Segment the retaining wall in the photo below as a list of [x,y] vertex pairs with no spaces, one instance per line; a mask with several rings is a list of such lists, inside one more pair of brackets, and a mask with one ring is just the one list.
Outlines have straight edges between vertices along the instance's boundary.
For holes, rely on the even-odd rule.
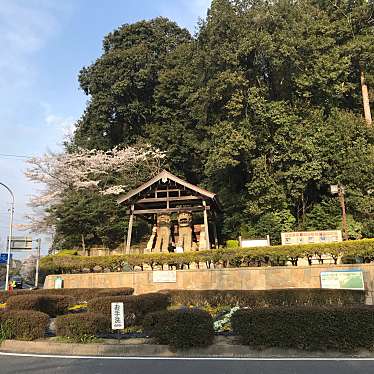
[[320,288],[320,273],[323,271],[361,269],[364,275],[365,288],[368,292],[368,303],[371,303],[372,294],[374,290],[374,264],[359,264],[355,265],[326,265],[271,267],[247,268],[203,269],[177,270],[175,282],[154,282],[153,271],[147,271],[73,274],[50,275],[46,277],[44,288],[54,288],[54,282],[57,277],[62,277],[64,288],[102,288],[133,287],[136,294],[154,292],[165,289],[183,289],[202,290],[206,289],[233,290],[256,290],[298,288]]

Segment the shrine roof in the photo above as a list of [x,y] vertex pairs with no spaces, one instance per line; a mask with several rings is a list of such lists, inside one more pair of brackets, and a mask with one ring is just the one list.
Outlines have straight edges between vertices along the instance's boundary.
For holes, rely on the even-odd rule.
[[155,188],[159,185],[165,184],[171,181],[182,188],[185,188],[195,193],[208,200],[211,200],[218,209],[221,210],[219,201],[217,195],[214,193],[192,184],[178,177],[166,170],[162,170],[162,171],[151,179],[135,189],[130,191],[126,194],[120,195],[117,199],[117,203],[121,204],[124,203],[129,203],[135,201],[137,197],[141,198],[141,194],[145,191]]

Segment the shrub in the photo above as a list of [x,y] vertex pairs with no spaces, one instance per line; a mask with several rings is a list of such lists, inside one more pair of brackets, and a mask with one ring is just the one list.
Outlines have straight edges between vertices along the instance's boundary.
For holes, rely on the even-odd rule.
[[274,246],[254,248],[246,248],[232,247],[224,249],[179,253],[169,253],[165,254],[159,253],[100,256],[46,256],[41,259],[40,266],[42,271],[47,274],[72,273],[81,273],[86,268],[92,273],[97,266],[114,271],[120,271],[129,266],[133,269],[137,267],[143,270],[145,265],[149,265],[152,269],[166,265],[182,267],[188,267],[193,263],[200,265],[205,263],[209,268],[212,264],[216,265],[236,267],[245,266],[257,266],[283,263],[290,261],[296,266],[298,258],[311,258],[316,256],[327,255],[337,261],[339,256],[345,256],[362,257],[366,263],[374,260],[374,239],[347,241],[335,243],[318,243],[303,245],[296,245]]
[[374,307],[361,305],[363,306],[325,307],[304,307],[270,308],[253,310],[243,309],[235,312],[232,318],[232,326],[235,334],[240,336],[241,342],[256,348],[269,347],[291,348],[309,350],[325,350],[354,351],[360,348],[373,349],[374,343]]
[[69,306],[74,304],[75,300],[72,296],[44,295],[39,295],[29,294],[27,295],[20,295],[12,296],[8,299],[7,304],[7,308],[11,310],[33,310],[43,312],[47,314],[52,317],[63,314],[67,313]]
[[57,317],[55,321],[56,331],[56,335],[68,337],[76,341],[83,342],[88,338],[96,336],[98,334],[108,332],[110,329],[110,322],[108,318],[101,314],[93,313],[81,313],[79,314],[73,314],[61,316]]
[[25,290],[14,290],[11,296],[7,291],[0,292],[0,302],[5,302],[8,298],[14,295],[54,295],[71,296],[75,298],[75,302],[78,303],[86,302],[96,297],[101,296],[114,296],[129,295],[133,294],[134,290],[133,288],[128,287],[126,288],[115,288],[111,289],[103,288],[77,288],[47,289]]
[[41,312],[28,310],[13,310],[11,311],[5,311],[0,313],[0,330],[2,339],[32,340],[44,337],[49,322],[49,318],[47,314]]
[[351,290],[314,289],[282,289],[278,290],[172,290],[162,291],[169,293],[172,305],[187,305],[202,306],[209,305],[214,307],[224,305],[238,305],[244,307],[256,308],[260,307],[283,306],[310,305],[340,305],[363,304],[365,301],[365,291]]
[[160,344],[167,344],[174,348],[181,349],[185,349],[193,347],[204,347],[212,344],[214,339],[213,320],[209,313],[198,309],[189,309],[185,309],[162,311],[150,314],[145,317],[143,326],[145,331]]
[[152,293],[148,294],[127,296],[111,296],[92,299],[88,304],[88,311],[96,313],[100,313],[110,318],[111,314],[111,302],[124,302],[125,324],[128,325],[140,324],[147,313],[166,309],[170,303],[168,294]]

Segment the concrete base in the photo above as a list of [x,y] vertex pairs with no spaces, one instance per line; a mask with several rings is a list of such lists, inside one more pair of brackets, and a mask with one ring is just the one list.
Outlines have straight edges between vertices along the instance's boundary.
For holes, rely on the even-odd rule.
[[168,346],[152,344],[149,340],[140,342],[134,339],[117,342],[111,339],[99,344],[87,344],[61,343],[53,341],[53,338],[28,342],[12,340],[6,340],[1,343],[0,348],[1,352],[6,352],[28,354],[39,354],[69,356],[95,356],[102,357],[106,356],[131,357],[225,357],[278,358],[286,357],[289,358],[295,357],[326,358],[331,357],[336,358],[351,357],[374,358],[374,352],[363,350],[353,355],[349,355],[339,352],[312,352],[287,349],[276,349],[254,350],[247,346],[235,344],[235,339],[229,338],[217,337],[215,344],[205,348],[198,348],[175,352],[170,350]]

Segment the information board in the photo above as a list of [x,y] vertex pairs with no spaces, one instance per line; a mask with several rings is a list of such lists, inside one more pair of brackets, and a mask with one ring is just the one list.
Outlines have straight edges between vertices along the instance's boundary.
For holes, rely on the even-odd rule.
[[153,283],[176,283],[176,272],[175,270],[172,270],[168,271],[153,271],[152,275],[153,277]]
[[321,288],[334,289],[343,289],[360,290],[364,290],[364,285],[363,272],[359,269],[349,269],[351,270],[332,271],[320,272],[321,284]]
[[125,328],[124,325],[124,306],[123,302],[113,302],[115,303],[111,303],[111,314],[112,330],[120,330]]
[[308,244],[317,243],[321,243],[342,242],[342,234],[341,230],[319,230],[317,231],[291,232],[285,232],[281,233],[281,239],[282,245]]

